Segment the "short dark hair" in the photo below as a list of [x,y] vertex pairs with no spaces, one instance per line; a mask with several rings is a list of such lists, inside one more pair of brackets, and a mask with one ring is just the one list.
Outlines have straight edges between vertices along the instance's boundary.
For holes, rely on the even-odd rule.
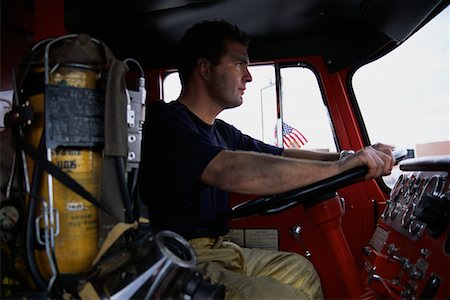
[[199,58],[204,58],[216,65],[220,63],[220,59],[226,54],[226,48],[225,41],[229,40],[238,42],[247,47],[250,42],[250,37],[236,26],[222,20],[218,21],[203,21],[188,29],[180,41],[177,51],[177,56],[176,61],[181,81],[183,85],[188,82]]

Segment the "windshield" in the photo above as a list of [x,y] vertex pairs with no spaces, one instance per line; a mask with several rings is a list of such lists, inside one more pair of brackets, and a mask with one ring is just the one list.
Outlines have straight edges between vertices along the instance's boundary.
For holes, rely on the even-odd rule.
[[[380,142],[388,143],[400,148],[407,148],[410,156],[418,157],[434,155],[450,155],[449,112],[449,8],[447,8],[407,40],[395,50],[385,56],[362,67],[354,73],[352,82],[354,91],[367,131],[371,143]],[[390,187],[396,178],[392,178],[385,181]]]

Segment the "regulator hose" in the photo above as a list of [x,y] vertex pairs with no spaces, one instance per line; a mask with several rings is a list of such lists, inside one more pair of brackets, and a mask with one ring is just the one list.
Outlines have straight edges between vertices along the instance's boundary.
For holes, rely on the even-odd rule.
[[[37,266],[36,261],[34,254],[34,244],[36,239],[34,227],[35,221],[34,223],[35,218],[37,203],[36,195],[39,187],[39,183],[43,174],[42,169],[39,164],[35,164],[34,166],[31,183],[30,190],[29,204],[26,223],[25,246],[27,262],[29,270],[33,280],[39,289],[44,291],[47,289],[47,285],[40,272]],[[42,134],[39,144],[39,152],[45,147],[45,141],[44,134]]]

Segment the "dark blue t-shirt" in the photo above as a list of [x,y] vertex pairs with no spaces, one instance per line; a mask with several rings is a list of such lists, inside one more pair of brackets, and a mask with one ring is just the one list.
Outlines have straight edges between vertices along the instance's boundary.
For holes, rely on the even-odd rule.
[[148,107],[144,133],[143,158],[139,178],[140,190],[143,202],[148,205],[151,224],[154,231],[169,230],[177,232],[187,239],[198,237],[215,237],[228,233],[228,227],[226,217],[229,208],[227,192],[200,182],[200,176],[210,161],[222,150],[239,150],[269,153],[276,155],[281,155],[282,149],[261,142],[243,134],[234,127],[218,119],[211,125],[205,123],[185,107],[182,103],[175,101],[168,104],[161,101],[151,102]]

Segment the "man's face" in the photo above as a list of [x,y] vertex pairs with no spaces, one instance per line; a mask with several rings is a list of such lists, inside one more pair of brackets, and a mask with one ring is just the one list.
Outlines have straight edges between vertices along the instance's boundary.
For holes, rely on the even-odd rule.
[[241,105],[243,101],[242,97],[246,88],[246,83],[252,81],[251,75],[248,70],[249,61],[247,49],[244,45],[234,41],[226,41],[227,51],[226,55],[221,58],[219,65],[211,65],[211,76],[207,83],[208,89],[215,102],[223,109],[232,108]]

